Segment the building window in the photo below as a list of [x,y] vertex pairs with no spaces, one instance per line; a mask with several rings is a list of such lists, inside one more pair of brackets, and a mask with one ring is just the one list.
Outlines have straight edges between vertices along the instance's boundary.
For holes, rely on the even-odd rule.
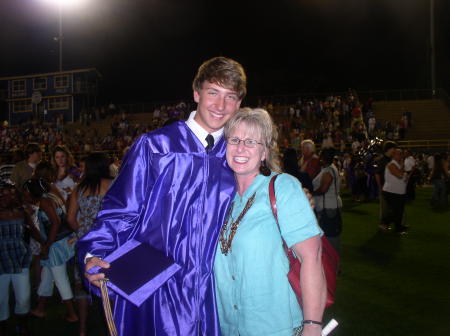
[[46,90],[47,88],[47,78],[43,77],[44,78],[37,78],[33,79],[33,89],[36,90]]
[[12,83],[12,96],[14,97],[21,96],[25,96],[26,94],[26,82],[23,78],[22,80],[13,80]]
[[69,97],[58,97],[54,98],[50,98],[49,101],[49,109],[52,110],[62,110],[69,109]]
[[22,101],[17,101],[13,102],[13,112],[16,113],[31,112],[32,110],[32,105],[31,100],[20,100]]
[[69,87],[69,76],[67,75],[62,75],[60,76],[55,76],[54,78],[55,84],[55,88],[65,88]]

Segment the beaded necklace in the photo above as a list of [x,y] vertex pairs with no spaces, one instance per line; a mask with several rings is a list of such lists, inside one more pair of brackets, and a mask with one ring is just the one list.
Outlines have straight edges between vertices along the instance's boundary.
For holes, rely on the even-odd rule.
[[225,236],[227,232],[228,222],[231,216],[234,205],[233,201],[231,205],[223,225],[221,229],[220,234],[219,240],[221,245],[221,252],[226,256],[231,249],[232,241],[240,224],[241,221],[247,212],[251,207],[253,205],[256,194],[256,191],[248,200],[244,208],[235,221],[231,218],[232,224],[231,222],[230,232],[227,238]]

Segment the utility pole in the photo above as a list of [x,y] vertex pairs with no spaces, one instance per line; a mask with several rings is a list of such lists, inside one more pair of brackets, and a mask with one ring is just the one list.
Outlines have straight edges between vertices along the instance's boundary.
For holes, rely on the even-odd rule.
[[436,95],[436,68],[435,41],[435,14],[434,16],[435,10],[435,0],[430,0],[430,52],[431,80],[431,84],[432,96],[435,97]]
[[63,40],[63,36],[62,17],[62,3],[60,0],[58,4],[59,25],[58,39],[59,47],[59,70],[61,73],[62,69],[62,60]]

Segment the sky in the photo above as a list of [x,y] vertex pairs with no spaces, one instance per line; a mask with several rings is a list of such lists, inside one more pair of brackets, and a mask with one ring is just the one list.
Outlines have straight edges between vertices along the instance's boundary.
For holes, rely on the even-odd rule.
[[[79,5],[63,7],[63,68],[67,70],[94,67],[102,74],[103,96],[121,102],[133,102],[174,100],[192,96],[191,82],[199,65],[208,58],[220,55],[231,57],[243,64],[248,76],[248,95],[253,96],[340,91],[350,87],[360,90],[421,89],[430,87],[429,26],[429,0],[278,0],[274,1],[232,0],[221,2],[210,0],[80,0]],[[58,8],[47,0],[0,0],[0,77],[54,71],[58,70],[58,43],[53,39],[58,33]],[[450,13],[450,1],[436,0],[436,42],[438,87],[450,88]]]

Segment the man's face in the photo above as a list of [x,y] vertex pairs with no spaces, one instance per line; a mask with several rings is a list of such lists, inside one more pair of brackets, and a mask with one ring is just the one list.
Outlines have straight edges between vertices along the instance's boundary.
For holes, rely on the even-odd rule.
[[398,150],[397,148],[393,150],[392,158],[396,160],[397,162],[401,162],[403,159],[403,153],[399,148]]
[[37,162],[41,161],[42,157],[42,153],[40,152],[33,152],[30,156],[29,162],[30,161],[32,163],[39,163]]
[[393,158],[393,156],[396,150],[396,148],[392,148],[390,149],[386,152],[386,156],[390,158]]
[[220,130],[225,124],[236,112],[239,109],[241,102],[237,92],[223,87],[217,84],[206,81],[202,83],[202,88],[198,91],[194,91],[194,100],[197,104],[197,112],[194,119],[197,121],[200,126],[210,133]]

